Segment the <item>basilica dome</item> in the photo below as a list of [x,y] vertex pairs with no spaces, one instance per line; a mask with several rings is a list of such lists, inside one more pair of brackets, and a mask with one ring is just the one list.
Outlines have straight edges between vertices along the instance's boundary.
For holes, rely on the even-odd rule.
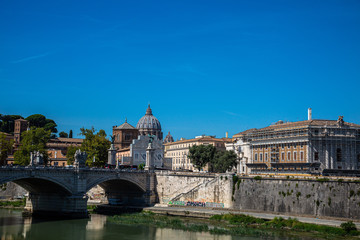
[[139,130],[139,134],[142,135],[154,135],[158,137],[158,139],[162,140],[163,136],[163,135],[161,131],[161,125],[158,119],[154,116],[153,117],[152,111],[149,105],[146,111],[146,113],[138,122],[136,128]]
[[174,140],[169,131],[168,134],[165,138],[164,141],[164,143],[169,143],[174,142]]

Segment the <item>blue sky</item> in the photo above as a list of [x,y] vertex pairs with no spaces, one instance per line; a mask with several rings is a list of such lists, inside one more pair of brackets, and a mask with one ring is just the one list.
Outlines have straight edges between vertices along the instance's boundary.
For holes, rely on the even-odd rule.
[[321,1],[121,1],[32,1],[0,0],[0,80],[1,92],[0,113],[28,115],[40,113],[57,122],[59,132],[73,130],[76,135],[81,127],[94,127],[110,133],[113,125],[121,125],[127,116],[129,124],[135,125],[145,112],[149,102],[154,114],[161,122],[164,134],[170,130],[175,139],[182,137],[189,138],[203,134],[215,135],[222,138],[227,130],[230,136],[246,129],[264,127],[279,120],[290,121],[306,120],[308,106],[313,108],[313,119],[336,119],[340,115],[344,115],[344,120],[360,124],[360,101],[359,96],[360,74],[360,0]]

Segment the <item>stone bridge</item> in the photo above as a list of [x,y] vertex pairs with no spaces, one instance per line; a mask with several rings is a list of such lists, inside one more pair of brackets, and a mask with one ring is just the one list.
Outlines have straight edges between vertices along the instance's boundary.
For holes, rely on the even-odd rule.
[[86,194],[89,190],[99,184],[104,190],[109,202],[118,205],[145,206],[153,205],[157,201],[156,190],[156,177],[154,171],[143,171],[123,169],[103,169],[77,168],[66,168],[35,166],[22,167],[20,166],[13,167],[8,166],[0,168],[0,184],[11,182],[18,184],[29,192],[25,209],[35,215],[50,214],[67,216],[72,217],[85,217],[87,214],[87,198]]

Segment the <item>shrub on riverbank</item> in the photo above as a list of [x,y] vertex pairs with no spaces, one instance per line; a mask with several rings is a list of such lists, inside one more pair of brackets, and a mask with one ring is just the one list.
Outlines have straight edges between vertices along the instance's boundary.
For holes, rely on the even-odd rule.
[[0,207],[10,207],[17,208],[24,207],[26,203],[26,199],[25,198],[21,200],[11,201],[0,201]]

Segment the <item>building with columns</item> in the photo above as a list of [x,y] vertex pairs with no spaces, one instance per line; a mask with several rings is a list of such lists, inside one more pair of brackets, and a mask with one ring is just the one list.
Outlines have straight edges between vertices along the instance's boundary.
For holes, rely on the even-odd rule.
[[326,120],[312,119],[311,109],[309,109],[308,116],[308,120],[295,122],[286,122],[280,121],[267,127],[259,129],[251,129],[238,133],[233,136],[233,143],[227,144],[227,149],[235,150],[239,157],[238,172],[243,174],[269,172],[285,173],[298,172],[325,172],[331,170],[355,170],[360,169],[360,125],[343,121],[343,115],[336,120]]

